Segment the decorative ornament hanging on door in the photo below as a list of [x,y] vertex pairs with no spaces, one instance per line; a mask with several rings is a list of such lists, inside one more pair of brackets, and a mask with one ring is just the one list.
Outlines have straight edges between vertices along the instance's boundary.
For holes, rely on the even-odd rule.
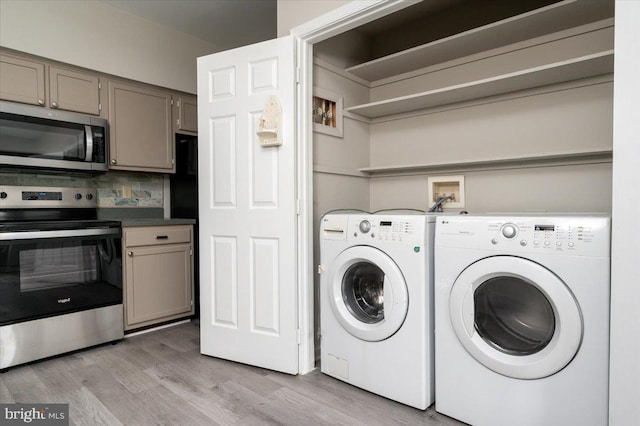
[[282,109],[278,98],[274,96],[270,96],[267,100],[264,107],[263,114],[259,121],[259,129],[257,133],[260,145],[264,147],[271,146],[278,146],[282,145],[281,124]]

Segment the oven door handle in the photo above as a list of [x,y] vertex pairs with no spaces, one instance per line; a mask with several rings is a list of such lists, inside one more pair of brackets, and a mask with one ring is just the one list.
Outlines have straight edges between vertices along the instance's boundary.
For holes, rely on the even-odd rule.
[[59,238],[74,237],[97,236],[106,236],[110,235],[119,236],[121,235],[119,228],[99,228],[95,229],[60,230],[42,231],[41,230],[35,231],[6,232],[0,233],[0,240],[27,240],[44,239]]

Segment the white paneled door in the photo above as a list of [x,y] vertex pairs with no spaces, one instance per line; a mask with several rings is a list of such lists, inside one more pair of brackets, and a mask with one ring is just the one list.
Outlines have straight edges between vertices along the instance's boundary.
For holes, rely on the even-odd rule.
[[[298,374],[298,335],[296,265],[296,205],[294,124],[295,92],[293,38],[290,36],[198,58],[198,92],[200,260],[201,350],[204,354],[293,374]],[[257,134],[265,103],[270,96],[277,96],[282,107],[281,127],[283,145],[272,147],[261,146]]]

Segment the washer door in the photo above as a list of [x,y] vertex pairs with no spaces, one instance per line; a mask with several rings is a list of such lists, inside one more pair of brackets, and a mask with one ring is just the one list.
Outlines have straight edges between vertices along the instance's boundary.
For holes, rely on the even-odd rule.
[[549,376],[561,370],[574,358],[581,344],[583,333],[582,315],[573,294],[562,280],[547,269],[532,261],[521,258],[508,256],[496,256],[483,259],[467,267],[456,279],[450,295],[450,318],[457,337],[466,350],[480,363],[499,374],[518,379],[536,379]]
[[402,325],[407,314],[409,301],[406,283],[401,271],[393,260],[380,250],[367,246],[355,246],[344,251],[336,257],[329,272],[328,299],[334,314],[344,329],[357,338],[368,341],[381,341],[393,335]]

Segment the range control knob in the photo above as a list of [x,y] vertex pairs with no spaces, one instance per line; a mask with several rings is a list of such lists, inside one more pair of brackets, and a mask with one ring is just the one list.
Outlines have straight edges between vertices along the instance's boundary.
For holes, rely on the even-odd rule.
[[502,227],[502,235],[506,238],[514,238],[517,232],[517,227],[513,224],[507,224]]
[[93,198],[93,194],[89,193],[86,195],[86,199],[88,200],[92,200]]
[[371,227],[371,223],[367,220],[364,220],[360,222],[359,227],[360,231],[364,234],[368,233],[370,231]]
[[76,193],[74,197],[77,201],[78,200],[82,199],[82,194],[78,193]]
[[7,194],[7,193],[3,191],[1,192],[0,193],[0,198],[2,199],[6,199],[8,195]]

